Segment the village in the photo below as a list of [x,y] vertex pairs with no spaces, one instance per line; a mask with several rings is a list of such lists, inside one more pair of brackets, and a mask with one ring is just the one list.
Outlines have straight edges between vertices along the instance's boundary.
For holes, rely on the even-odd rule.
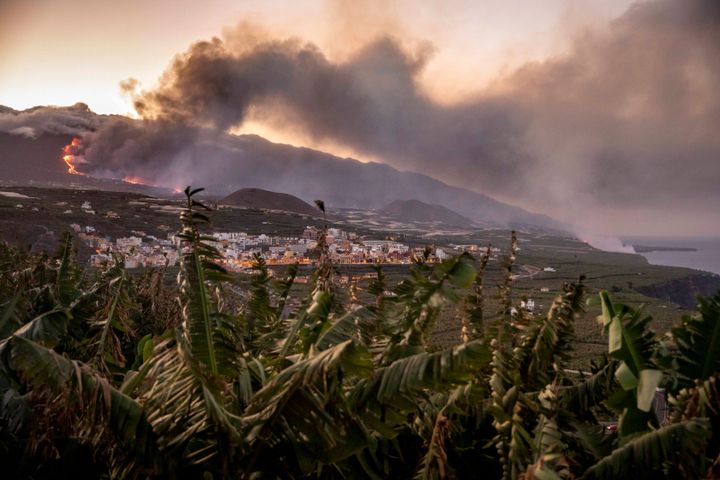
[[[225,266],[231,270],[245,270],[252,266],[254,256],[259,253],[269,265],[312,264],[314,252],[320,232],[316,227],[307,227],[299,237],[259,235],[250,235],[244,232],[217,232],[210,234],[214,241],[209,241],[223,256]],[[126,268],[175,266],[179,259],[180,238],[174,233],[168,233],[166,238],[159,238],[141,231],[132,231],[130,236],[113,239],[99,234],[94,227],[71,224],[71,228],[81,240],[95,250],[89,260],[91,265],[99,266],[110,260],[113,252],[123,255]],[[393,240],[359,239],[352,234],[336,228],[328,228],[326,237],[329,253],[333,262],[339,264],[411,264],[414,256],[423,254],[426,247],[413,247]],[[431,261],[442,261],[451,255],[451,248],[431,247]]]
[[[309,265],[313,263],[315,250],[321,230],[313,226],[306,226],[299,236],[273,236],[262,233],[253,235],[240,231],[213,232],[210,236],[215,240],[208,242],[223,254],[223,263],[230,271],[243,271],[251,268],[255,255],[261,255],[269,266],[294,264]],[[95,252],[90,255],[89,261],[92,266],[99,266],[111,260],[114,253],[122,255],[125,268],[157,267],[176,266],[179,260],[180,238],[173,232],[168,232],[164,238],[138,230],[132,230],[128,236],[113,238],[98,231],[95,226],[74,223],[69,226],[81,240]],[[413,246],[391,239],[361,238],[355,233],[336,228],[328,228],[325,237],[330,257],[335,264],[411,264],[414,257],[425,254],[426,246]],[[478,252],[478,245],[451,245],[439,247],[430,246],[430,261],[441,261],[462,251]],[[91,215],[95,213],[88,201],[81,206],[83,212]],[[493,256],[498,254],[499,249],[492,249]],[[117,214],[108,211],[108,216]]]

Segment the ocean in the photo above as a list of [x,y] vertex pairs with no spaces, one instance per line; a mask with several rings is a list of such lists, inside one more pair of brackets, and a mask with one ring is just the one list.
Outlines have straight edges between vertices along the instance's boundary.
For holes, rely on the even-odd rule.
[[656,251],[641,253],[651,264],[684,267],[707,271],[720,274],[720,237],[633,237],[622,237],[624,243],[629,244],[656,247],[693,248],[697,251]]

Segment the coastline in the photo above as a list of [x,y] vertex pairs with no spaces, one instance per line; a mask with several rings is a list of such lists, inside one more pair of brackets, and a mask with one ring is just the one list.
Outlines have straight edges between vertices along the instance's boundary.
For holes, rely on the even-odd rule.
[[655,246],[650,246],[633,244],[632,246],[636,253],[641,254],[646,253],[657,252],[661,252],[665,251],[668,252],[672,251],[679,252],[694,252],[699,250],[697,248],[687,247],[677,247]]
[[626,237],[622,240],[633,247],[637,254],[641,255],[647,259],[650,264],[684,267],[720,275],[720,237]]

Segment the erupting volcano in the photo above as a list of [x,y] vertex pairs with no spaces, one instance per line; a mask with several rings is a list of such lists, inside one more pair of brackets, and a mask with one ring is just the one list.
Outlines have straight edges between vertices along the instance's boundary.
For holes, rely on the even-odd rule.
[[125,182],[138,185],[144,185],[148,183],[142,178],[137,176],[136,176],[126,176],[121,179]]
[[63,155],[62,157],[63,161],[67,164],[68,168],[68,173],[75,175],[83,175],[75,169],[75,165],[78,161],[78,151],[81,145],[81,140],[77,137],[72,139],[71,143],[65,146],[62,151]]

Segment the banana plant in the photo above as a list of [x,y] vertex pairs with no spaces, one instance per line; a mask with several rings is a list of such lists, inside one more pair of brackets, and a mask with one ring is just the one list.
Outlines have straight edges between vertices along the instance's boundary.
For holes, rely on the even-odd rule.
[[91,341],[92,356],[91,364],[100,370],[106,372],[107,376],[111,376],[113,372],[122,374],[126,366],[126,358],[123,352],[123,339],[132,342],[134,338],[134,326],[131,318],[135,305],[131,298],[129,287],[131,281],[123,267],[121,257],[116,257],[113,263],[102,276],[107,287],[101,299],[101,306],[94,318],[89,321],[89,326],[95,334]]
[[702,473],[697,469],[696,460],[702,456],[706,442],[710,435],[710,426],[707,418],[695,418],[686,421],[670,424],[634,437],[586,470],[580,478],[584,480],[609,480],[626,477],[632,472],[633,478],[644,479],[667,478],[701,478]]
[[545,317],[535,317],[519,338],[517,345],[513,350],[524,385],[530,390],[540,390],[555,380],[557,376],[561,375],[571,355],[574,337],[574,325],[576,318],[583,313],[582,304],[585,288],[581,280],[577,283],[563,285],[563,293],[555,298]]
[[602,313],[598,318],[608,334],[608,352],[611,357],[618,360],[619,364],[614,375],[621,388],[606,403],[619,414],[618,432],[624,441],[634,434],[650,430],[657,421],[651,407],[656,390],[663,378],[663,372],[656,363],[662,354],[660,346],[654,334],[647,327],[652,318],[648,316],[643,317],[642,312],[623,305],[618,308],[612,302],[607,292],[600,292]]
[[700,298],[698,310],[695,315],[684,315],[679,325],[672,329],[672,335],[679,352],[677,358],[679,383],[677,388],[690,387],[697,381],[707,380],[710,376],[720,371],[720,291],[713,296],[705,299]]
[[486,250],[481,256],[475,279],[472,286],[472,292],[466,297],[465,304],[465,314],[462,319],[467,322],[461,335],[463,341],[480,338],[482,337],[484,328],[483,324],[484,320],[485,301],[484,280],[484,274],[491,255],[491,245],[488,245]]
[[[121,476],[132,474],[145,475],[159,472],[161,467],[157,439],[141,405],[134,399],[124,394],[112,386],[107,379],[88,366],[76,361],[70,360],[47,348],[21,336],[15,336],[9,339],[12,368],[24,381],[36,391],[36,398],[54,398],[60,395],[64,398],[64,408],[75,414],[79,414],[81,425],[90,427],[84,431],[75,431],[101,451],[109,445],[102,432],[109,432],[124,449],[133,455],[115,454],[108,460]],[[68,428],[78,427],[72,424]]]
[[447,301],[456,302],[460,299],[455,289],[466,289],[471,286],[477,275],[473,257],[466,252],[456,257],[437,264],[432,267],[420,258],[410,271],[410,276],[395,287],[393,301],[399,309],[393,322],[389,322],[390,336],[388,345],[383,355],[383,363],[389,363],[398,358],[424,351],[426,341],[439,316],[442,307]]
[[209,209],[193,197],[203,189],[185,189],[186,207],[181,216],[183,231],[179,236],[183,242],[181,271],[178,277],[183,320],[172,335],[157,344],[150,358],[146,381],[139,397],[162,451],[179,457],[179,464],[205,471],[220,473],[230,471],[230,460],[240,446],[240,419],[234,409],[233,382],[241,376],[242,360],[240,323],[238,319],[220,312],[211,295],[212,287],[229,279],[228,273],[217,263],[220,253],[207,242],[212,238],[201,234],[200,227],[210,219],[198,210]]

